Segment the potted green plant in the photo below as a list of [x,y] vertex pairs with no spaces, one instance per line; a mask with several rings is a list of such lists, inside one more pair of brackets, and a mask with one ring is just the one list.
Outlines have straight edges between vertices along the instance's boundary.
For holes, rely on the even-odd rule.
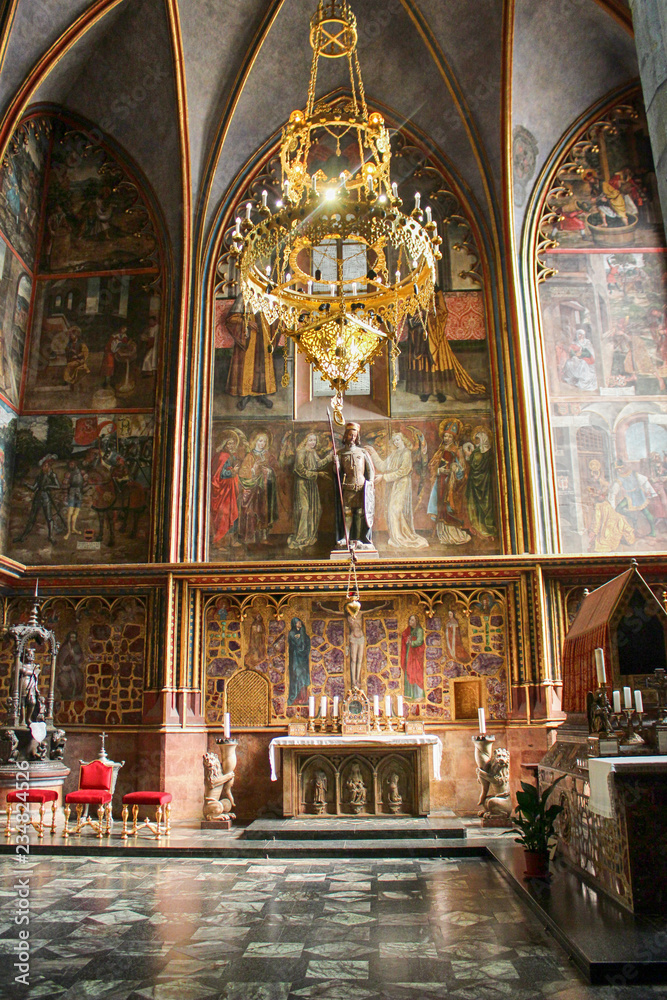
[[549,859],[555,849],[556,836],[555,827],[555,820],[563,810],[563,806],[554,804],[547,807],[548,800],[556,785],[564,778],[563,774],[540,793],[536,785],[521,782],[521,791],[517,792],[517,806],[511,818],[515,826],[521,835],[516,838],[516,842],[523,845],[526,865],[526,878],[545,878],[548,874]]

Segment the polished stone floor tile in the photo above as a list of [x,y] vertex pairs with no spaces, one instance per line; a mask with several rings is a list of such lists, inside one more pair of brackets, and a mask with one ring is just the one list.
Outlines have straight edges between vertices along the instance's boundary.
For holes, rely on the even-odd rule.
[[[16,900],[4,880],[0,901],[0,995],[8,1000],[273,1000],[543,1000],[667,1000],[667,988],[588,987],[529,911],[517,900],[492,865],[482,859],[398,860],[380,856],[360,862],[306,860],[279,864],[239,859],[189,860],[58,858],[30,862],[32,918],[30,988],[11,985],[16,929],[12,920]],[[0,861],[0,874],[14,875],[11,863]]]

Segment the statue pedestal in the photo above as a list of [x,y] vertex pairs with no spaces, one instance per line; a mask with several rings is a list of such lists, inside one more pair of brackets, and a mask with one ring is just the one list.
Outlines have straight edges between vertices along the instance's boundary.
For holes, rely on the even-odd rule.
[[228,817],[224,817],[217,820],[200,820],[200,830],[230,830],[232,827],[232,820]]

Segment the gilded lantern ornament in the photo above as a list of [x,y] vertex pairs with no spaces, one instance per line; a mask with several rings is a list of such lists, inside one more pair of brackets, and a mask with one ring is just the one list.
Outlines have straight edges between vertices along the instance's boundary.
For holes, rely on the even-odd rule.
[[[272,348],[281,335],[287,335],[330,385],[334,395],[332,406],[337,423],[343,423],[342,408],[345,389],[388,345],[393,362],[393,380],[395,388],[399,330],[406,317],[421,314],[425,330],[428,312],[434,308],[434,289],[440,240],[428,206],[422,211],[418,193],[411,214],[403,212],[396,182],[392,184],[390,136],[381,113],[368,111],[356,50],[357,35],[356,18],[345,1],[321,0],[311,22],[312,67],[306,109],[293,111],[281,135],[282,199],[272,213],[263,191],[258,223],[252,220],[254,206],[250,201],[236,220],[230,255],[238,267],[246,313],[262,314],[272,329]],[[319,58],[347,59],[352,97],[342,103],[314,102]],[[322,138],[327,136],[336,143],[336,155],[320,167],[311,154]],[[353,139],[357,166],[335,172],[341,164],[341,141]]]

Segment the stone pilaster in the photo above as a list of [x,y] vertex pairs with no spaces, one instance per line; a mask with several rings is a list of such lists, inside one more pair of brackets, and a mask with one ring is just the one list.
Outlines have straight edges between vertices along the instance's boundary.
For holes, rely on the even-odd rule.
[[664,222],[667,230],[667,6],[664,0],[629,0],[632,10],[636,45],[641,78]]

